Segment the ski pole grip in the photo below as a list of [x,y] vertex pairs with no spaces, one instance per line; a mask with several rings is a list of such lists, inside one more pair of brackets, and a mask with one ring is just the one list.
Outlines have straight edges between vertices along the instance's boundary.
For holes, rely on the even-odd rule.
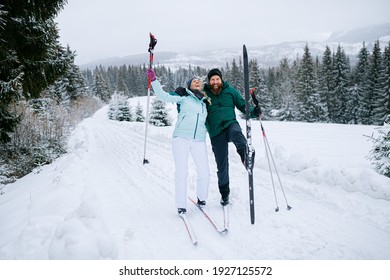
[[250,94],[252,98],[253,102],[255,105],[256,107],[259,103],[256,97],[255,90],[257,89],[251,89],[250,92]]

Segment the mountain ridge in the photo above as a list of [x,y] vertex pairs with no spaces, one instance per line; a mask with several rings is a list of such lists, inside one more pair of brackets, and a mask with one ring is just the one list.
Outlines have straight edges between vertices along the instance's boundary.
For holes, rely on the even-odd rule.
[[[322,42],[306,41],[283,42],[275,44],[262,45],[258,46],[247,46],[250,58],[258,61],[259,66],[264,68],[277,66],[283,58],[287,58],[290,62],[303,55],[305,45],[307,44],[313,57],[321,57],[327,45],[332,51],[336,51],[340,44],[346,53],[350,58],[352,64],[356,63],[356,58],[364,42],[369,51],[371,50],[376,40],[379,40],[382,48],[390,41],[390,23],[368,26],[355,29],[346,32],[342,31],[335,32],[330,35],[328,39]],[[241,58],[242,52],[241,48],[226,48],[216,50],[185,52],[180,53],[176,52],[159,51],[155,51],[154,65],[163,65],[175,69],[182,67],[197,66],[208,68],[217,67],[225,67],[227,62],[230,63],[235,59],[237,61]],[[99,65],[106,66],[137,65],[148,64],[149,55],[143,54],[137,54],[120,57],[113,57],[94,61],[80,66],[83,70],[87,68],[92,69]]]

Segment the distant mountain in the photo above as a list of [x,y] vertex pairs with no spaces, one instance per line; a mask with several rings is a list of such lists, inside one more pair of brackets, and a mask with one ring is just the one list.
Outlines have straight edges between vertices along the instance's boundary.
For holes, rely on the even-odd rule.
[[365,41],[368,42],[372,42],[381,38],[384,37],[390,36],[390,22],[385,24],[368,26],[355,29],[346,32],[342,31],[336,32],[331,34],[327,41],[327,42],[331,42],[356,43]]
[[[307,44],[313,57],[321,57],[327,45],[333,51],[337,50],[338,45],[342,46],[345,52],[350,58],[352,64],[356,62],[356,57],[362,46],[364,41],[367,48],[371,50],[375,41],[380,40],[382,49],[390,40],[390,23],[386,24],[378,25],[361,28],[345,32],[335,32],[324,42],[307,42],[303,41],[295,42],[286,42],[278,44],[255,46],[247,46],[248,52],[250,59],[257,59],[259,66],[265,68],[278,65],[282,59],[286,58],[291,62],[297,58],[302,56],[306,43]],[[164,65],[174,70],[180,67],[197,66],[208,68],[217,67],[225,67],[227,62],[230,64],[234,59],[238,62],[242,55],[242,49],[221,49],[207,51],[197,52],[177,53],[173,52],[155,52],[155,65]],[[135,65],[148,64],[148,55],[143,54],[112,58],[95,61],[91,63],[79,66],[83,69],[87,68],[94,69],[97,65],[108,66]]]

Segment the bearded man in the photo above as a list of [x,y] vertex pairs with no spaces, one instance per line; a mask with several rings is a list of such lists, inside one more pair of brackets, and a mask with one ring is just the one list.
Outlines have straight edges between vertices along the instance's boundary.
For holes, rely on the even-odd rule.
[[[211,100],[210,104],[206,104],[208,113],[206,121],[206,126],[211,140],[212,148],[217,166],[218,185],[221,196],[221,205],[226,206],[229,202],[229,196],[230,192],[229,179],[228,148],[228,143],[231,142],[235,145],[237,153],[240,155],[242,163],[246,166],[246,155],[247,141],[236,118],[235,109],[236,108],[245,114],[245,101],[239,92],[225,81],[222,80],[222,72],[218,69],[211,69],[208,74],[208,83],[205,84],[204,89],[205,92]],[[260,113],[260,107],[251,107],[251,117],[257,117]],[[254,159],[254,151],[253,153],[253,161]]]

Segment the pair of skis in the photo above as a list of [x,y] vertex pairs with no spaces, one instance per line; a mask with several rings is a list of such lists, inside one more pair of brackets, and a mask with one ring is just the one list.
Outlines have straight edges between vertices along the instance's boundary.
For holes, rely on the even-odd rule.
[[[204,216],[210,223],[218,233],[223,233],[228,231],[229,225],[228,206],[223,206],[224,222],[224,226],[220,227],[218,223],[213,219],[205,208],[198,205],[196,201],[191,198],[189,198],[192,203],[201,211]],[[197,245],[198,242],[194,231],[192,227],[186,214],[185,213],[183,214],[179,214],[183,221],[189,236],[193,245]]]

